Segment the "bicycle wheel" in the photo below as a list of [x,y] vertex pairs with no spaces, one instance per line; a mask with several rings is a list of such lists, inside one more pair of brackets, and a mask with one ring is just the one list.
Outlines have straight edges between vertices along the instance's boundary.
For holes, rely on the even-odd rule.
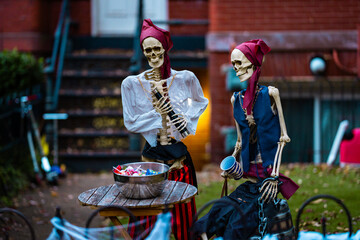
[[5,240],[26,239],[35,240],[35,233],[33,228],[30,223],[24,215],[20,212],[14,209],[8,208],[1,208],[0,211],[0,240]]

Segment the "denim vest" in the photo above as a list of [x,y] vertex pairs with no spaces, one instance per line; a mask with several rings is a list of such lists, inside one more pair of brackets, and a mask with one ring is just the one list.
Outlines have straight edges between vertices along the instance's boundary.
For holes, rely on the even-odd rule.
[[249,140],[250,136],[250,130],[244,110],[242,109],[243,101],[242,95],[244,95],[245,90],[234,93],[235,100],[234,103],[234,117],[240,128],[242,136],[242,148],[241,155],[243,163],[244,172],[248,172],[249,168],[250,162],[255,160],[256,155],[260,151],[261,156],[263,163],[263,167],[266,169],[269,165],[273,165],[280,135],[280,127],[278,115],[273,113],[271,107],[270,98],[267,86],[259,86],[260,90],[257,95],[253,110],[253,114],[257,129],[256,135],[257,137],[257,143],[251,145]]

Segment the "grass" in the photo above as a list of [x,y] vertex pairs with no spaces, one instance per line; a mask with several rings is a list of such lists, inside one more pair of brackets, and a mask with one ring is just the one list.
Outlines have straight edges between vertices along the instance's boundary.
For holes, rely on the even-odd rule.
[[[297,214],[302,204],[309,198],[319,194],[328,194],[341,199],[348,209],[352,217],[354,233],[360,228],[360,209],[359,205],[360,189],[360,169],[347,167],[343,168],[335,167],[328,167],[325,165],[314,166],[314,165],[289,164],[282,166],[281,172],[301,186],[298,190],[288,201],[292,216],[294,225]],[[326,226],[327,232],[331,233],[348,231],[348,221],[345,213],[338,204],[331,200],[322,200],[320,199],[307,206],[304,210],[300,220],[300,230],[316,231],[321,232],[321,225],[320,221],[323,214],[327,218]],[[196,202],[198,210],[208,201],[216,199],[220,197],[223,182],[217,181],[199,185],[199,194],[196,198]],[[241,184],[245,180],[234,181],[236,180],[229,180],[229,193],[235,190],[236,187]],[[278,197],[282,198],[281,193]]]

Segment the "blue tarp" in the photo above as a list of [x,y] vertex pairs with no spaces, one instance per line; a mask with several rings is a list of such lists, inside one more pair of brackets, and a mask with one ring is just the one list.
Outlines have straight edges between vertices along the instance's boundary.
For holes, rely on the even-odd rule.
[[[93,240],[97,239],[106,240],[119,239],[123,239],[123,236],[118,226],[107,227],[97,228],[85,228],[76,226],[63,219],[57,217],[51,218],[51,222],[54,227],[50,235],[46,240]],[[171,211],[163,214],[158,215],[157,220],[153,229],[149,235],[145,240],[166,240],[170,239],[171,229]],[[126,225],[121,228],[126,230]],[[141,222],[137,222],[138,224]]]
[[[322,234],[318,232],[310,232],[300,231],[299,233],[298,240],[360,240],[360,230],[358,231],[349,238],[349,233],[343,233],[326,235],[325,239]],[[263,240],[277,240],[279,239],[275,236],[272,236],[268,235],[264,237]]]

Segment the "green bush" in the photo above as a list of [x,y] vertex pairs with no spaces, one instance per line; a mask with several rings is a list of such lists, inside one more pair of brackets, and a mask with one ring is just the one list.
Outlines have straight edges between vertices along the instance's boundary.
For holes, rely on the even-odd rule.
[[0,176],[1,180],[0,191],[1,195],[0,196],[0,207],[7,206],[12,206],[13,204],[12,200],[18,194],[20,190],[24,189],[28,184],[28,180],[27,176],[23,174],[12,166],[1,166],[0,169]]
[[22,142],[6,150],[0,148],[0,207],[7,206],[12,206],[13,202],[12,201],[13,199],[19,192],[21,190],[28,186],[31,180],[34,179],[34,174],[32,162],[26,142]]
[[[14,113],[2,119],[1,119],[0,124],[6,123],[1,130],[3,135],[0,147],[0,206],[11,206],[13,197],[17,195],[19,191],[29,184],[29,180],[33,178],[33,170],[28,148],[26,142],[22,141],[8,149],[3,149],[3,144],[9,143],[23,137],[14,131],[13,122],[15,117]],[[3,99],[18,97],[32,92],[44,83],[43,63],[43,59],[36,59],[32,54],[20,52],[16,50],[5,50],[0,53],[0,106]],[[8,108],[1,108],[0,111],[4,111],[8,111]],[[12,104],[11,107],[19,107]],[[6,127],[6,133],[4,130]]]
[[32,87],[32,86],[40,84],[44,82],[43,65],[43,59],[37,59],[29,53],[24,53],[18,52],[16,49],[11,51],[5,50],[0,53],[0,97],[4,97],[10,93],[19,92]]

